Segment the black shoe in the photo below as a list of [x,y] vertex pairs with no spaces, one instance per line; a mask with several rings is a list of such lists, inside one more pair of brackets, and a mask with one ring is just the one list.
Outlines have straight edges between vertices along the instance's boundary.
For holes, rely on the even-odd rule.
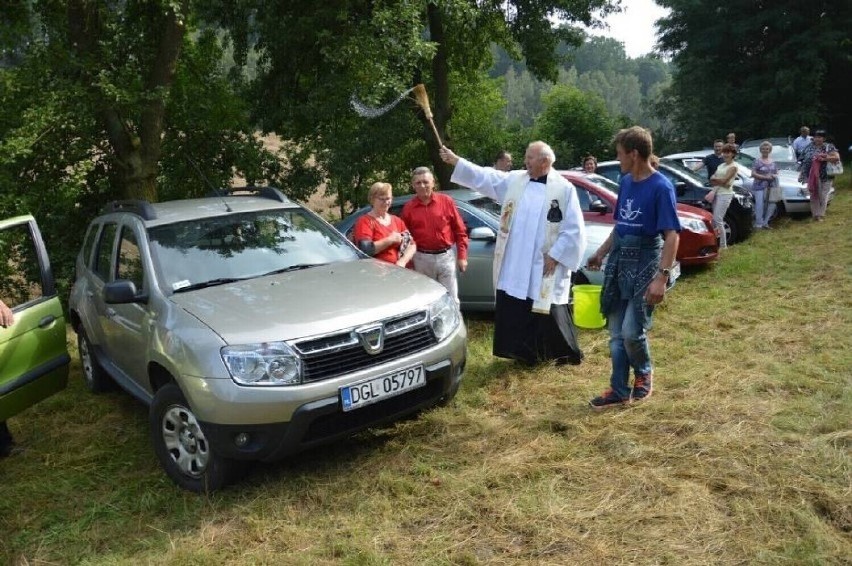
[[599,396],[592,399],[589,403],[594,410],[601,410],[614,407],[624,406],[630,403],[630,398],[624,399],[617,396],[612,389],[608,389]]

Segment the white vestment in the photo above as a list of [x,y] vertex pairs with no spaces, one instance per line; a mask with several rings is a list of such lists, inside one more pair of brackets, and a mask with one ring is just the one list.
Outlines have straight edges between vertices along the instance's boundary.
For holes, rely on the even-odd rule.
[[548,191],[561,190],[563,195],[561,199],[565,204],[556,239],[547,254],[558,262],[556,269],[552,294],[554,304],[565,304],[569,303],[570,279],[571,271],[578,269],[586,248],[585,224],[574,186],[552,169],[548,176],[547,184],[530,181],[526,171],[501,172],[492,168],[480,167],[464,159],[459,159],[450,181],[478,191],[503,205],[503,215],[507,213],[506,196],[513,184],[524,183],[518,202],[513,204],[508,212],[512,217],[505,249],[497,279],[496,288],[515,298],[523,300],[529,298],[535,300],[540,296],[543,274],[548,221],[547,214],[551,203],[546,203]]

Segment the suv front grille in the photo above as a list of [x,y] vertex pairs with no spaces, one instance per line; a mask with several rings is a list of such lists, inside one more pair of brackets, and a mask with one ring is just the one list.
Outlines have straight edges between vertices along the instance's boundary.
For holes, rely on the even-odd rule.
[[362,369],[376,366],[426,349],[438,343],[428,323],[428,314],[424,311],[382,321],[384,336],[384,347],[379,354],[369,354],[359,341],[354,329],[348,331],[303,341],[293,344],[302,356],[305,382],[312,382],[334,377]]

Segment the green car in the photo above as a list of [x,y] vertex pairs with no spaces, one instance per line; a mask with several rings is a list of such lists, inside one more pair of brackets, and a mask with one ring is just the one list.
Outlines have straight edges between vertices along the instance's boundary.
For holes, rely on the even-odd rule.
[[61,390],[66,386],[70,360],[66,343],[66,321],[57,293],[46,249],[36,222],[32,216],[26,215],[0,221],[0,299],[14,312],[14,323],[8,327],[0,327],[0,421],[4,421],[43,399]]

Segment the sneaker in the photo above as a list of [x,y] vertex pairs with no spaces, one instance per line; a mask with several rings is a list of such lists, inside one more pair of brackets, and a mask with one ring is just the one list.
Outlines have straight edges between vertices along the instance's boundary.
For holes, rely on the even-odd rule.
[[634,384],[631,397],[632,397],[633,401],[641,401],[650,397],[653,391],[652,380],[652,374],[647,375],[637,375],[634,380]]
[[608,389],[599,396],[592,399],[589,403],[594,410],[601,410],[613,407],[622,406],[626,405],[630,403],[630,398],[622,399],[615,394],[612,389]]

